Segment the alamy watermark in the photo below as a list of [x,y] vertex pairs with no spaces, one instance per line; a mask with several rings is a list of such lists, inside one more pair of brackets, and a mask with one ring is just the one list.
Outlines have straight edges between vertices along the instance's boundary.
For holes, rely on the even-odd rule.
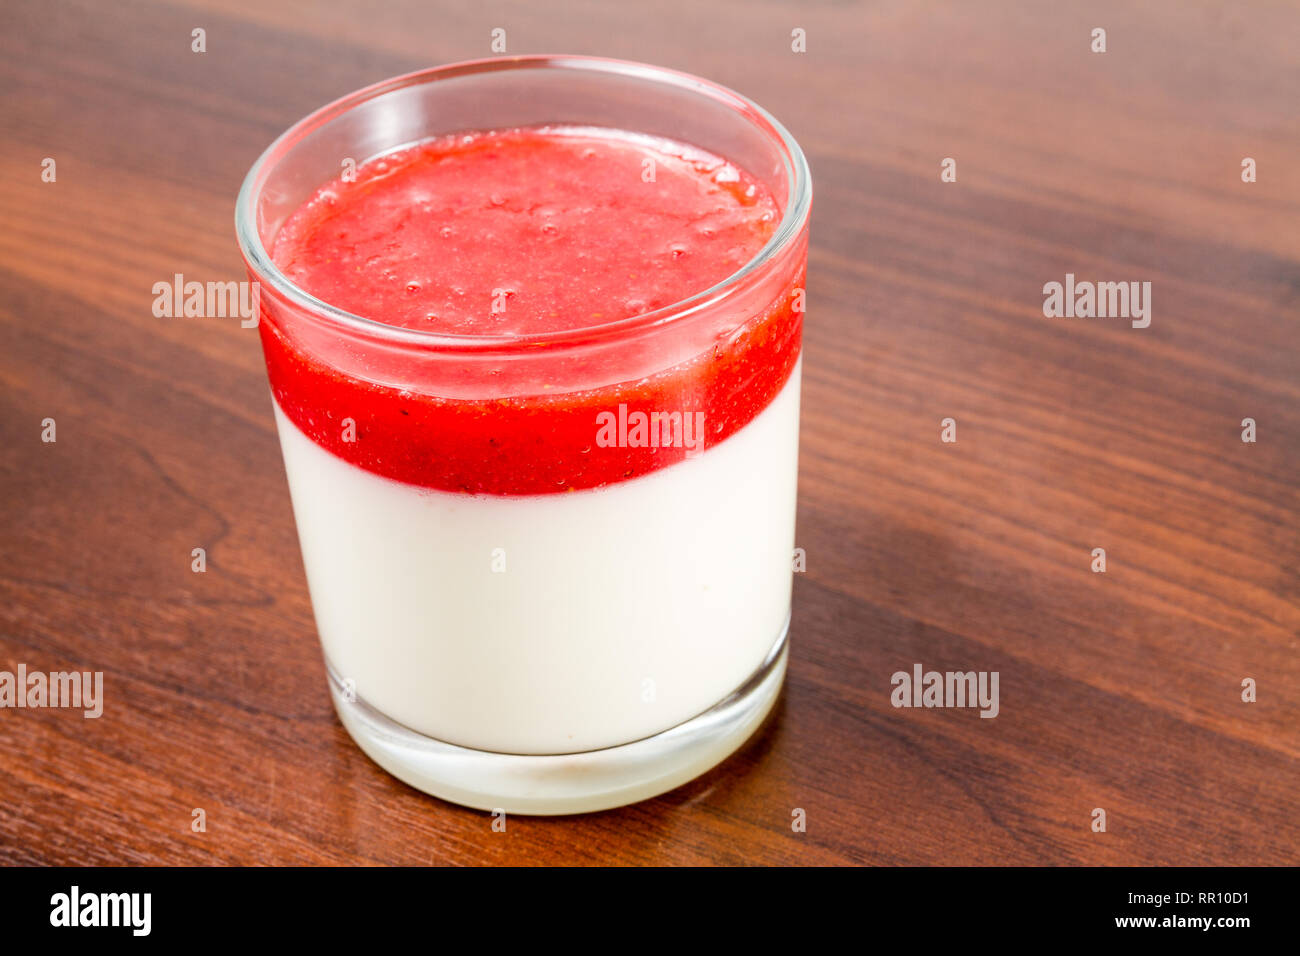
[[44,672],[36,671],[29,672],[25,664],[19,663],[16,672],[0,671],[0,708],[63,708],[82,709],[86,719],[98,719],[103,713],[103,671]]
[[51,896],[50,925],[54,927],[130,927],[134,936],[148,936],[151,931],[151,892],[100,893],[82,892],[78,885],[72,885],[68,893],[57,893]]
[[170,281],[158,281],[152,286],[154,317],[187,318],[239,318],[241,327],[252,328],[259,324],[260,283],[253,281],[186,281],[182,274],[176,273]]
[[889,697],[894,708],[933,707],[955,708],[980,707],[980,718],[995,718],[999,712],[999,672],[978,671],[954,672],[923,671],[922,663],[914,663],[912,672],[898,671],[891,676],[891,683],[894,688]]
[[617,412],[607,410],[599,412],[596,417],[597,432],[596,443],[599,448],[685,448],[687,458],[692,458],[703,451],[705,439],[705,414],[701,411],[629,411],[627,404],[619,404]]
[[1151,282],[1076,282],[1074,273],[1066,273],[1065,283],[1050,281],[1043,286],[1044,301],[1042,314],[1049,318],[1129,318],[1133,328],[1147,328],[1151,323]]

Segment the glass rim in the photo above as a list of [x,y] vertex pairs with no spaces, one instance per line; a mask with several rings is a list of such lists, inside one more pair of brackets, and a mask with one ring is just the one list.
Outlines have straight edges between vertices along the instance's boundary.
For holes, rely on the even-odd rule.
[[[746,279],[794,241],[802,231],[811,207],[811,178],[806,159],[797,142],[779,121],[755,102],[729,88],[688,73],[642,63],[596,56],[538,54],[463,61],[420,70],[383,80],[343,96],[296,121],[267,147],[245,175],[235,205],[235,231],[242,255],[257,281],[264,281],[293,304],[351,330],[408,344],[462,351],[488,351],[589,342],[678,322],[723,300]],[[357,106],[391,92],[419,84],[480,73],[539,68],[553,68],[596,71],[663,83],[714,98],[738,112],[763,132],[775,134],[790,181],[788,197],[779,225],[764,246],[742,267],[709,288],[655,310],[596,325],[547,332],[474,335],[411,329],[392,325],[336,307],[293,283],[275,264],[256,226],[256,205],[261,193],[260,179],[289,150],[309,134]]]

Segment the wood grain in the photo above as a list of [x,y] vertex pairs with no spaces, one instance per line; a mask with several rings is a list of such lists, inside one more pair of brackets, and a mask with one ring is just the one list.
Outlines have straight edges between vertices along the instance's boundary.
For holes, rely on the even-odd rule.
[[[1011,4],[562,3],[54,2],[7,0],[0,18],[0,395],[0,668],[103,670],[107,701],[99,721],[66,711],[0,710],[0,863],[763,863],[1284,864],[1299,858],[1300,337],[1299,10],[1285,3]],[[243,278],[231,224],[234,195],[251,161],[281,129],[320,104],[387,75],[487,54],[491,28],[505,27],[511,52],[592,52],[688,69],[744,91],[785,120],[810,156],[816,189],[810,269],[798,538],[809,564],[796,582],[791,671],[778,712],[741,753],[702,779],[640,806],[567,820],[514,818],[497,834],[488,816],[419,795],[370,764],[338,725],[328,700],[256,335],[228,319],[155,319],[151,286],[178,273],[201,281]],[[1001,714],[891,707],[890,675],[912,666],[1000,671]],[[1042,285],[1065,277],[1152,282],[1153,324],[1044,318]],[[1094,26],[1108,30],[1108,53],[1089,52]],[[191,548],[207,548],[208,572],[191,573]],[[939,181],[942,158],[957,159],[957,183]],[[807,54],[790,52],[792,28],[807,30]],[[1090,832],[1094,807],[1107,809],[1108,833]],[[1092,548],[1106,548],[1107,573],[1091,573]],[[958,442],[939,441],[944,417],[958,422]],[[207,30],[207,53],[190,52],[193,28]],[[1258,680],[1258,702],[1241,702],[1244,677]],[[42,158],[57,159],[57,182],[41,182]],[[39,440],[45,417],[57,419],[57,443]],[[207,811],[207,833],[191,832],[191,809]],[[1245,156],[1258,162],[1258,183],[1241,182]],[[1258,442],[1240,441],[1244,417],[1258,422]],[[807,833],[791,832],[792,809],[807,811]]]

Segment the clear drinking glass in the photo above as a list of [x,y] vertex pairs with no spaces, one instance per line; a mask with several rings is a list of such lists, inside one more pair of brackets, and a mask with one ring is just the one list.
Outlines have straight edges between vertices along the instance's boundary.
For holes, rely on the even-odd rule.
[[[802,313],[811,189],[805,158],[784,127],[746,98],[702,79],[656,67],[598,58],[538,55],[458,64],[391,79],[345,97],[293,125],[253,164],[237,199],[236,230],[250,278],[260,284],[260,329],[306,572],[336,710],[352,737],[380,765],[420,790],[472,807],[538,814],[582,812],[621,805],[668,790],[707,770],[737,748],[759,726],[779,693],[786,665],[794,532]],[[398,328],[333,307],[289,282],[268,253],[284,220],[343,167],[446,133],[538,125],[601,127],[669,138],[719,154],[767,185],[782,214],[774,235],[752,261],[724,281],[668,308],[581,329],[522,335],[453,335]],[[592,441],[583,455],[628,454],[596,442],[599,415],[617,415],[626,383],[654,383],[655,410],[736,409],[706,424],[703,451],[663,447],[652,471],[589,487],[579,470],[556,473],[553,492],[483,493],[473,477],[504,447],[534,455],[538,476],[555,472],[562,451],[548,446],[545,422],[520,412],[546,400],[547,414],[590,418]],[[459,490],[421,488],[403,481],[394,460],[423,455],[461,478]],[[402,407],[407,396],[432,397],[458,422],[458,445]],[[330,451],[349,430],[373,451],[369,467],[358,467]],[[465,439],[481,432],[482,452],[467,456]]]

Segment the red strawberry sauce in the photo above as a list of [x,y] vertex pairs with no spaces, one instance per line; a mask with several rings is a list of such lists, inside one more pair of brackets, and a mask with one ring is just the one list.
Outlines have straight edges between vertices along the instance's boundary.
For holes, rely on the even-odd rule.
[[[721,158],[678,143],[595,130],[524,128],[444,137],[383,156],[357,167],[354,180],[329,182],[289,218],[274,242],[273,258],[292,283],[338,308],[392,326],[458,335],[518,335],[588,329],[674,304],[725,280],[753,258],[775,231],[782,211],[762,184]],[[309,437],[338,457],[385,477],[433,489],[480,494],[531,495],[590,488],[632,478],[685,458],[685,448],[598,447],[597,415],[605,410],[704,412],[707,448],[724,440],[764,409],[786,383],[799,354],[802,315],[794,305],[802,274],[792,277],[784,295],[700,354],[646,377],[584,389],[504,397],[485,376],[481,398],[466,398],[463,386],[440,393],[439,382],[403,388],[365,379],[298,346],[275,309],[266,309],[260,326],[273,393],[283,412]],[[342,424],[355,421],[355,441]]]

